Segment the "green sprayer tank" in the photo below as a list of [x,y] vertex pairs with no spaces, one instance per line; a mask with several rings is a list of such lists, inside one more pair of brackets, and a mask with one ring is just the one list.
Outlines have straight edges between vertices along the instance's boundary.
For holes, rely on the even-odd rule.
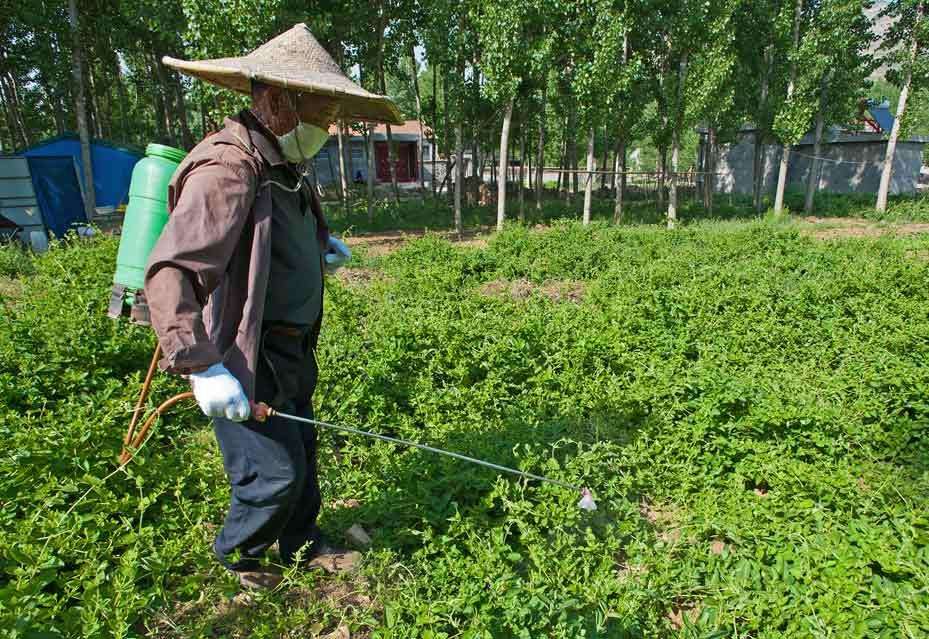
[[127,310],[134,321],[144,324],[149,324],[148,310],[143,291],[145,269],[150,254],[168,219],[167,202],[168,185],[176,169],[186,154],[183,150],[157,144],[149,144],[146,150],[146,156],[135,165],[132,175],[127,206],[123,223],[109,312],[110,317],[125,315]]

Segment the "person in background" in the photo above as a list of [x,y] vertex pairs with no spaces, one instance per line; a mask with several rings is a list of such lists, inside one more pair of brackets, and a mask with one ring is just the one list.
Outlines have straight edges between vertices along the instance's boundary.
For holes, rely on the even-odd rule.
[[331,571],[350,568],[359,557],[324,541],[316,522],[322,503],[317,475],[317,435],[314,428],[274,417],[263,423],[251,418],[251,405],[262,401],[280,410],[312,418],[312,397],[319,373],[315,350],[322,322],[324,275],[351,259],[348,247],[330,234],[317,196],[306,180],[306,164],[328,140],[328,126],[339,118],[400,123],[400,113],[389,98],[369,93],[348,79],[302,23],[243,57],[200,61],[164,60],[165,64],[209,82],[251,95],[252,107],[226,119],[223,129],[199,143],[178,167],[168,190],[169,221],[151,253],[144,286],[152,323],[164,353],[160,368],[189,377],[196,400],[205,415],[211,417],[231,489],[231,504],[212,548],[217,558],[246,587],[275,587],[281,580],[279,571],[262,560],[275,542],[283,565],[300,560]]

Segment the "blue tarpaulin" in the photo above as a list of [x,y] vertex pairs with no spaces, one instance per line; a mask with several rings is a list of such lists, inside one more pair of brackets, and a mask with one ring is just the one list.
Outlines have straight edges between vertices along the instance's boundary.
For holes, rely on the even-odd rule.
[[74,160],[70,155],[62,157],[37,157],[27,158],[36,199],[47,229],[61,239],[74,223],[86,222],[86,218],[80,185],[78,184]]
[[[136,162],[142,158],[142,154],[129,149],[119,147],[104,141],[94,139],[91,145],[91,153],[96,201],[96,206],[116,206],[127,203],[132,170]],[[30,168],[33,172],[33,180],[52,180],[54,176],[37,176],[32,166],[32,160],[37,158],[70,156],[76,164],[79,179],[83,185],[84,177],[79,138],[71,133],[36,144],[21,154],[30,160]],[[47,215],[49,210],[42,206],[43,214]]]

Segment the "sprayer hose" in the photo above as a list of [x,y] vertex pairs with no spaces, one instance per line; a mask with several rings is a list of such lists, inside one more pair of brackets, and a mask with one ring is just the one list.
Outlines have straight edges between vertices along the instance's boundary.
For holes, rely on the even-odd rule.
[[129,445],[125,446],[119,460],[122,466],[132,459],[135,450],[139,448],[145,440],[148,433],[157,418],[174,405],[186,399],[191,399],[195,396],[190,391],[178,394],[170,398],[157,407],[144,423]]

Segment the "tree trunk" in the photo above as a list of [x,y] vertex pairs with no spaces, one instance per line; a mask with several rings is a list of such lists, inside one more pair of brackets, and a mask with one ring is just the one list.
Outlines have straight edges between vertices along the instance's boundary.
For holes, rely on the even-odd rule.
[[519,211],[518,218],[521,223],[525,221],[525,209],[524,186],[524,166],[526,155],[526,138],[524,131],[520,137],[521,150],[520,148],[520,162],[518,172],[518,190]]
[[434,198],[437,194],[436,174],[437,166],[437,157],[439,149],[437,140],[438,118],[437,112],[438,106],[438,80],[439,66],[434,66],[433,69],[433,120],[432,143],[432,152],[431,156],[432,162],[432,175],[430,180]]
[[30,145],[28,134],[24,125],[21,112],[13,85],[13,81],[10,74],[3,70],[0,70],[0,98],[5,108],[7,124],[13,149],[19,146],[17,142],[17,135],[21,139],[23,148]]
[[[918,50],[918,38],[914,32],[910,53],[910,60],[906,70],[903,86],[899,97],[896,115],[887,144],[876,206],[878,212],[886,212],[890,187],[892,179],[895,151],[900,131],[900,123],[906,112],[907,102],[912,82],[912,66],[915,61]],[[925,9],[925,3],[921,1],[917,9],[914,30],[917,34],[920,21]]]
[[423,167],[424,153],[424,133],[421,100],[418,77],[418,66],[415,57],[414,45],[411,42],[410,47],[411,76],[412,76],[416,108],[417,118],[419,126],[418,151],[418,164],[416,169],[419,175],[420,188],[424,193],[425,187],[425,183]]
[[672,144],[671,171],[669,183],[669,198],[667,213],[667,229],[672,230],[676,227],[677,215],[678,194],[677,187],[677,173],[678,169],[680,144],[679,139],[679,132],[676,127],[672,134]]
[[762,209],[762,193],[764,189],[765,174],[765,147],[762,130],[756,128],[754,135],[753,164],[753,206],[757,214],[760,214]]
[[536,207],[540,212],[542,208],[542,198],[544,186],[544,171],[546,132],[547,81],[543,85],[541,113],[539,128],[538,146],[537,153],[536,182],[535,186],[536,200]]
[[102,126],[103,115],[100,111],[97,104],[96,90],[92,64],[88,64],[85,58],[86,101],[88,111],[88,124],[92,137],[100,138],[104,138],[104,132]]
[[[169,138],[169,132],[166,124],[168,120],[167,111],[164,97],[158,86],[157,82],[152,88],[152,93],[154,100],[156,133],[159,143],[164,144],[173,144]],[[152,67],[152,75],[158,77],[158,68],[161,64],[152,57],[150,63]]]
[[621,135],[617,143],[616,158],[616,170],[618,174],[616,177],[616,188],[613,223],[618,225],[622,223],[624,211],[624,201],[626,186],[626,141]]
[[658,160],[657,191],[657,202],[658,210],[660,211],[664,209],[665,183],[667,171],[667,148],[663,147],[659,147]]
[[606,184],[609,158],[608,132],[604,130],[603,146],[604,148],[601,166],[604,172],[600,176],[600,190],[602,191],[606,188]]
[[816,126],[814,138],[813,157],[810,163],[810,171],[807,182],[804,208],[805,214],[810,215],[813,210],[815,193],[818,187],[820,163],[820,159],[825,122],[825,113],[827,97],[827,87],[828,81],[825,75],[820,86],[820,98],[819,109],[817,115]]
[[[753,202],[756,213],[760,214],[762,209],[762,196],[764,188],[766,166],[764,133],[761,122],[755,122],[756,127],[754,137],[755,144],[754,151],[753,196]],[[765,72],[762,78],[761,90],[759,102],[759,114],[763,113],[768,100],[770,77],[773,70],[774,57],[772,47],[767,46],[764,53],[765,65]]]
[[[398,204],[400,200],[399,195],[398,179],[396,173],[396,152],[393,140],[391,124],[385,124],[388,150],[388,161],[390,178],[395,200]],[[380,83],[382,95],[386,95],[386,82],[383,64],[383,55],[381,54],[379,61]]]
[[464,172],[463,129],[463,115],[460,109],[459,111],[456,124],[455,166],[454,213],[454,222],[456,234],[460,238],[463,232],[462,209],[462,194],[465,171]]
[[507,103],[501,130],[500,145],[500,166],[498,184],[497,221],[497,230],[502,232],[504,225],[505,218],[506,200],[507,172],[508,168],[508,154],[509,132],[512,119],[512,115],[515,98],[511,97]]
[[[483,182],[483,175],[484,161],[483,154],[479,148],[480,132],[480,124],[475,116],[473,124],[472,143],[472,172],[475,177],[479,176],[479,180],[474,180],[473,189],[473,195],[475,202],[478,199],[480,186]],[[478,60],[474,59],[472,63],[473,72],[472,77],[473,104],[477,105],[480,101],[480,75]],[[480,166],[478,166],[478,157],[480,154]]]
[[450,174],[452,166],[451,161],[451,151],[448,138],[450,131],[450,118],[448,100],[448,78],[447,74],[443,76],[443,100],[444,106],[443,121],[444,119],[443,133],[446,162],[445,179],[450,180]]
[[678,181],[680,146],[680,134],[683,124],[684,106],[683,102],[688,66],[688,54],[684,52],[679,67],[672,135],[672,166],[669,189],[669,202],[667,216],[668,228],[673,229],[676,225],[678,205]]
[[717,145],[717,140],[716,127],[710,125],[708,132],[704,172],[704,203],[705,209],[708,214],[712,214],[713,208],[713,200],[716,178],[715,174]]
[[560,172],[559,170],[558,190],[560,196],[562,188],[564,191],[564,198],[566,206],[570,201],[570,192],[569,183],[570,175],[569,171],[568,130],[569,119],[567,115],[565,117],[565,124],[563,129],[562,152],[559,164]]
[[185,150],[193,149],[194,141],[189,127],[186,104],[179,74],[172,71],[170,75],[170,81],[176,102],[176,111],[180,132],[181,141]]
[[573,201],[573,197],[579,192],[579,164],[577,154],[577,139],[575,133],[576,123],[576,114],[573,106],[570,112],[569,133],[569,144],[568,148],[570,160],[569,165],[571,170],[570,177],[570,193],[569,204]]
[[157,55],[154,63],[165,107],[165,123],[171,146],[179,146],[175,125],[178,119],[173,94],[168,80],[166,67],[163,64]]
[[375,177],[376,173],[375,150],[375,123],[368,123],[367,148],[367,211],[369,224],[374,222]]
[[114,53],[113,58],[115,79],[117,94],[117,98],[119,102],[120,120],[120,135],[119,139],[124,143],[130,142],[130,133],[128,113],[128,99],[123,80],[123,75],[119,63],[118,57]]
[[[787,103],[790,103],[793,96],[797,72],[797,64],[796,57],[798,53],[800,37],[800,25],[803,7],[803,0],[796,0],[793,34],[792,58],[790,65],[790,75],[787,90]],[[780,162],[779,173],[774,206],[774,215],[782,215],[783,207],[792,141],[782,141],[782,153]]]
[[85,103],[83,73],[83,48],[80,36],[79,25],[79,19],[76,0],[69,0],[69,17],[70,29],[73,40],[73,76],[75,88],[76,113],[80,139],[84,179],[84,197],[85,213],[88,221],[92,221],[95,213],[96,204],[90,143]]
[[200,112],[201,134],[201,140],[207,136],[208,130],[208,123],[207,112],[205,101],[201,98],[199,112]]
[[525,177],[528,183],[527,189],[534,194],[534,172],[533,161],[534,149],[531,141],[526,139],[526,134],[524,134],[523,144],[524,146],[524,155],[526,162],[526,175]]
[[12,108],[11,100],[6,95],[7,91],[2,73],[0,76],[0,104],[2,104],[6,121],[6,126],[9,134],[10,144],[10,150],[15,151],[19,145],[17,141],[18,127]]
[[348,200],[349,196],[348,189],[348,181],[346,172],[350,169],[346,166],[345,155],[345,144],[343,132],[343,124],[342,120],[338,120],[336,124],[337,130],[337,140],[339,159],[339,167],[340,177],[339,181],[340,189],[340,198],[343,204],[343,208],[348,212]]
[[4,101],[7,105],[11,131],[11,137],[14,141],[15,147],[15,136],[18,131],[25,148],[31,145],[31,140],[23,118],[22,104],[19,98],[19,92],[16,79],[12,72],[6,71],[7,59],[6,53],[2,53],[0,58],[4,63],[0,68],[0,95],[4,96]]
[[587,155],[587,170],[585,186],[585,192],[583,212],[583,224],[588,225],[591,220],[591,212],[593,188],[594,177],[593,172],[595,168],[595,129],[591,127],[588,134]]

